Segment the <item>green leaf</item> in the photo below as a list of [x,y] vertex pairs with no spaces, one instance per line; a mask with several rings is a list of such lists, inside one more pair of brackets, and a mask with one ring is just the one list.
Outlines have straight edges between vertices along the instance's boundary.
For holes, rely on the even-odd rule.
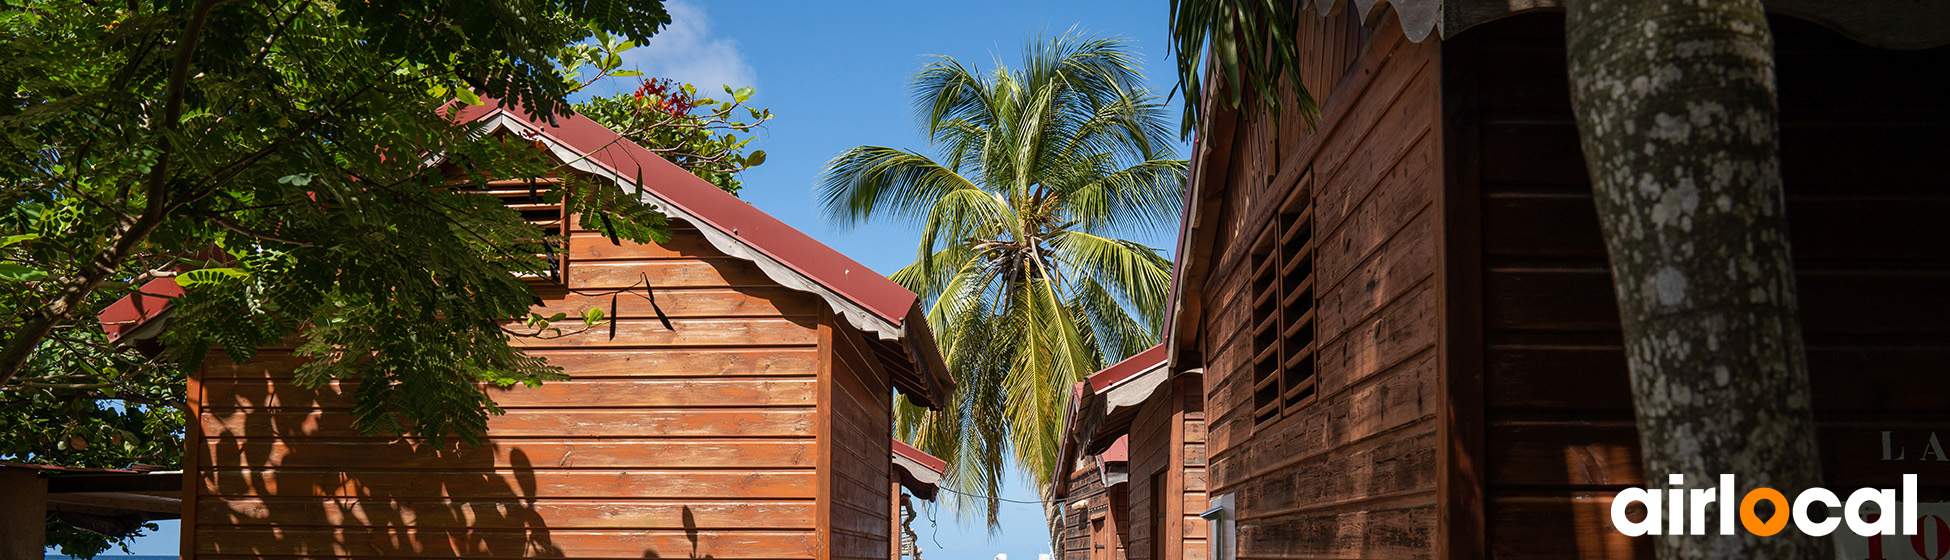
[[638,71],[620,71],[609,74],[614,77],[635,77],[640,76],[643,74]]
[[590,307],[584,314],[583,319],[586,324],[593,326],[604,319],[604,313],[600,308],[594,307]]
[[745,164],[748,167],[755,167],[761,165],[767,160],[767,156],[765,150],[755,150],[746,157]]
[[250,276],[248,271],[238,268],[219,267],[217,268],[208,268],[181,273],[177,278],[177,283],[184,287],[192,287],[222,284],[229,281],[244,279]]
[[0,247],[6,247],[24,241],[28,241],[41,238],[39,234],[30,233],[10,236],[0,239]]
[[0,280],[24,283],[37,281],[48,276],[47,272],[14,263],[0,263]]
[[316,175],[315,173],[305,173],[288,175],[279,178],[278,183],[283,184],[289,184],[295,186],[307,186]]
[[742,103],[748,100],[755,92],[754,88],[748,86],[737,89],[733,94],[736,101]]
[[456,95],[461,101],[470,105],[477,106],[483,105],[484,101],[474,92],[469,88],[456,88],[454,91]]

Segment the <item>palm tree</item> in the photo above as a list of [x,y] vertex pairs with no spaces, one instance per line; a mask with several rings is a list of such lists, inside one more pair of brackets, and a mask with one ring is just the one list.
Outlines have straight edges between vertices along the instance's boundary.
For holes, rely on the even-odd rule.
[[[1007,457],[1031,476],[1046,497],[1055,475],[1058,445],[1072,385],[1103,366],[1155,344],[1163,320],[1171,264],[1159,250],[1118,237],[1174,225],[1180,212],[1186,162],[1173,154],[1166,108],[1143,84],[1136,58],[1122,39],[1085,38],[1074,33],[1028,43],[1022,67],[981,73],[945,56],[923,68],[912,82],[915,107],[939,157],[889,147],[859,146],[830,161],[821,188],[828,217],[844,227],[886,217],[920,226],[918,260],[892,277],[923,296],[929,306],[928,318],[959,387],[939,413],[902,403],[898,407],[897,435],[948,461],[947,487],[965,496],[998,496]],[[960,506],[985,505],[989,524],[994,528],[999,504],[992,499],[958,499]]]

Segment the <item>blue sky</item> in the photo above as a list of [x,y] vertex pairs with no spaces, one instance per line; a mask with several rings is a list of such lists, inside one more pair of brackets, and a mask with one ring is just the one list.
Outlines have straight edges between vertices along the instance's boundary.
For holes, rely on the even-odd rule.
[[[672,2],[673,25],[649,43],[626,54],[625,67],[698,84],[703,91],[719,91],[717,84],[756,87],[752,106],[771,108],[778,116],[761,131],[752,148],[766,150],[769,162],[743,174],[745,200],[885,275],[913,261],[918,237],[896,224],[872,224],[845,232],[829,226],[820,213],[814,190],[825,162],[845,149],[865,143],[931,152],[909,108],[907,80],[934,55],[946,55],[986,70],[999,61],[1016,67],[1025,41],[1033,37],[1059,35],[1074,28],[1087,33],[1128,37],[1144,58],[1152,87],[1163,94],[1172,87],[1174,67],[1168,56],[1166,0],[1045,2],[989,0],[953,2]],[[1005,552],[1011,560],[1033,560],[1049,546],[1040,506],[1004,503],[1000,532],[991,536],[978,517],[957,521],[947,503],[936,509],[933,527],[924,515],[915,526],[930,560],[990,560]],[[168,522],[164,532],[136,543],[135,554],[174,555],[177,551],[176,522]],[[1006,497],[1034,501],[1035,493],[1021,476],[1011,476]],[[1174,230],[1138,239],[1169,251]],[[618,79],[594,89],[614,91],[634,89],[633,81]]]

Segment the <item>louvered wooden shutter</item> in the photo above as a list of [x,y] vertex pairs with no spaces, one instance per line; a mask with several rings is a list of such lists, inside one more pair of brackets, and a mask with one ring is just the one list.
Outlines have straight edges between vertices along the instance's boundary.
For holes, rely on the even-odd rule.
[[1311,402],[1315,392],[1316,312],[1314,219],[1311,174],[1302,176],[1292,195],[1256,241],[1251,259],[1252,333],[1253,351],[1252,366],[1254,418],[1256,426],[1273,422]]

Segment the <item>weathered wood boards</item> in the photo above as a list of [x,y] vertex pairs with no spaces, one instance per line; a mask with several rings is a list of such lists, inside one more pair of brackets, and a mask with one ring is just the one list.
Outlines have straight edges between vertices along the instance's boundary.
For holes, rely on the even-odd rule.
[[[570,243],[569,287],[582,291],[549,295],[537,312],[577,314],[594,307],[613,317],[616,325],[553,339],[522,339],[519,343],[565,369],[572,380],[491,391],[507,414],[493,418],[482,446],[364,436],[350,426],[352,380],[313,389],[294,386],[290,373],[303,360],[286,349],[268,349],[245,365],[214,357],[198,375],[193,518],[187,554],[199,558],[323,557],[328,558],[532,557],[607,558],[876,558],[888,550],[891,379],[867,341],[849,326],[836,325],[816,296],[779,288],[749,263],[720,254],[694,230],[679,227],[669,244],[615,245],[599,234],[575,232]],[[637,285],[647,279],[656,298],[584,295]]]
[[1207,496],[1203,382],[1197,374],[1176,378],[1157,391],[1143,406],[1131,424],[1129,438],[1129,509],[1126,547],[1127,557],[1133,560],[1203,560],[1208,557],[1207,528],[1198,515],[1206,510]]
[[[1268,133],[1242,123],[1225,188],[1218,263],[1206,284],[1204,412],[1211,428],[1199,453],[1209,453],[1209,471],[1201,473],[1210,495],[1236,495],[1240,558],[1323,557],[1429,557],[1436,537],[1436,345],[1440,295],[1435,277],[1440,222],[1432,210],[1441,184],[1439,136],[1433,127],[1441,105],[1435,45],[1406,42],[1398,26],[1385,24],[1369,33],[1342,17],[1306,19],[1304,37],[1326,37],[1316,58],[1329,69],[1308,80],[1324,111],[1317,131],[1280,130],[1291,141],[1272,144]],[[1279,224],[1270,214],[1288,196],[1311,197],[1316,254],[1313,289],[1317,311],[1314,397],[1270,419],[1255,419],[1249,394],[1253,358],[1245,255],[1262,233]],[[1172,518],[1183,534],[1203,533],[1201,502]]]
[[[1229,136],[1201,138],[1198,215],[1189,245],[1203,261],[1185,281],[1192,328],[1176,327],[1181,360],[1203,368],[1210,495],[1233,495],[1240,558],[1602,558],[1645,557],[1650,548],[1609,528],[1609,496],[1621,487],[1644,484],[1611,283],[1570,110],[1559,15],[1520,14],[1442,39],[1411,43],[1390,17],[1369,32],[1349,24],[1343,15],[1303,18],[1301,57],[1313,66],[1300,77],[1323,104],[1318,129],[1275,137],[1269,120],[1219,112],[1213,129]],[[1950,355],[1950,221],[1950,175],[1941,164],[1950,147],[1950,114],[1926,92],[1947,91],[1939,68],[1950,64],[1950,48],[1905,52],[1872,49],[1811,23],[1776,16],[1784,175],[1824,472],[1832,488],[1892,487],[1902,473],[1924,473],[1925,500],[1950,499],[1950,462],[1929,443],[1950,433],[1950,388],[1941,366]],[[1314,310],[1311,401],[1271,403],[1265,364],[1269,353],[1290,353],[1261,328],[1269,282],[1257,274],[1295,199],[1311,204]],[[1144,466],[1158,461],[1133,448],[1133,516],[1148,507]],[[1136,519],[1133,543],[1155,539],[1151,521]],[[1149,417],[1132,427],[1134,435],[1160,426]]]

